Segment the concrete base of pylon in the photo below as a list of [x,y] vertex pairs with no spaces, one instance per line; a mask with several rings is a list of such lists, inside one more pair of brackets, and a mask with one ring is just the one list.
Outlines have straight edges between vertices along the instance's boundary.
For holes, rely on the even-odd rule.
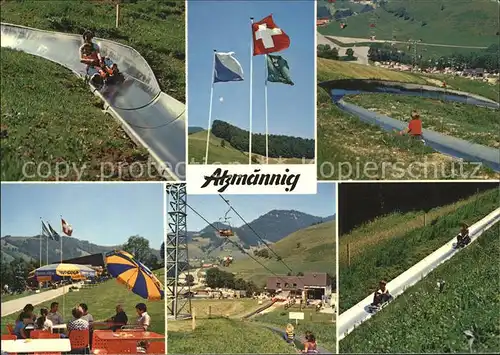
[[192,319],[192,315],[190,314],[180,314],[175,317],[174,315],[168,314],[167,317],[167,321],[174,321],[187,320]]

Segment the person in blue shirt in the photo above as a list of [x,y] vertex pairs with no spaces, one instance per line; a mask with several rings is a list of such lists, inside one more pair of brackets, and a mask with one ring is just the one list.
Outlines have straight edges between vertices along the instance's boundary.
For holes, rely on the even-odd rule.
[[33,320],[31,315],[27,312],[23,311],[20,315],[18,320],[15,325],[14,329],[14,333],[17,337],[19,339],[24,339],[29,338],[29,333],[26,329],[26,325],[33,324]]

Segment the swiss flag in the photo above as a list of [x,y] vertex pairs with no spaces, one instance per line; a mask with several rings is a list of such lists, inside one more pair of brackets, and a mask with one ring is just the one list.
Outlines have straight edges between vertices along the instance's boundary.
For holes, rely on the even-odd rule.
[[67,236],[71,236],[73,231],[73,230],[72,226],[67,223],[64,219],[61,219],[63,233],[67,235]]
[[277,27],[273,20],[272,15],[269,15],[260,21],[252,24],[253,50],[253,56],[262,55],[281,51],[288,48],[290,45],[290,39],[287,34]]

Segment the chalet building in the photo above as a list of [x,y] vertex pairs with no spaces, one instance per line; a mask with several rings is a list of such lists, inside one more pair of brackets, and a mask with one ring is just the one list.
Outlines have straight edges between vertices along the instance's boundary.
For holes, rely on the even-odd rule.
[[304,299],[311,299],[320,300],[325,297],[330,298],[335,287],[334,279],[326,273],[322,272],[315,273],[311,272],[303,274],[305,276],[289,276],[269,277],[267,281],[266,289],[271,292],[284,291],[294,295],[299,295]]

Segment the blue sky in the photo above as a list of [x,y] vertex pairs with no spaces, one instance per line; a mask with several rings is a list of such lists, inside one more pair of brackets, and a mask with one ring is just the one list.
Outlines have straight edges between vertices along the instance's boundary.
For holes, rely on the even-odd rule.
[[[242,129],[249,130],[249,81],[251,34],[250,16],[259,21],[272,13],[277,26],[289,36],[291,44],[289,48],[274,54],[282,55],[289,63],[291,77],[296,85],[292,86],[276,83],[268,83],[268,112],[270,133],[308,138],[314,138],[314,114],[317,106],[314,98],[315,78],[315,50],[314,46],[315,34],[314,1],[188,1],[188,125],[207,128],[213,67],[213,49],[222,52],[234,52],[244,71],[244,82],[218,83],[214,85],[214,97],[212,115],[212,120],[219,119],[230,123]],[[264,87],[265,73],[265,57],[261,55],[253,57],[253,133],[265,133]],[[223,103],[218,99],[223,96]]]
[[[244,219],[249,223],[260,216],[274,209],[289,210],[296,210],[313,215],[321,217],[326,217],[334,214],[336,207],[335,184],[331,183],[318,183],[317,195],[231,195],[225,197]],[[217,195],[189,195],[187,202],[191,206],[209,221],[212,222],[218,221],[229,209],[226,203]],[[193,231],[198,231],[206,227],[206,223],[188,208],[188,230]],[[234,226],[240,226],[244,224],[233,211],[228,214]]]
[[41,226],[40,217],[49,222],[57,232],[61,231],[60,214],[73,228],[73,237],[100,245],[115,245],[125,243],[128,237],[137,234],[149,240],[152,248],[159,249],[163,239],[163,209],[163,184],[142,184],[130,183],[108,184],[93,183],[81,184],[54,184],[1,184],[1,235],[24,236],[39,235]]

